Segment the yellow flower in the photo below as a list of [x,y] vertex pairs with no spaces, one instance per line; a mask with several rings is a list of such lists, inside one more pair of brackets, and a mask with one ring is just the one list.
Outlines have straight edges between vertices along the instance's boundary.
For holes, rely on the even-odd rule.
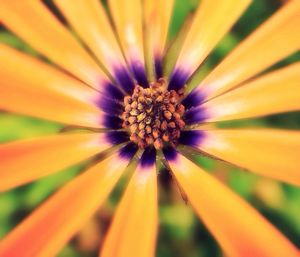
[[59,190],[0,241],[0,257],[55,256],[59,251],[105,201],[126,168],[133,161],[137,162],[137,166],[121,201],[100,253],[100,257],[150,257],[155,255],[157,227],[157,199],[156,164],[160,163],[172,172],[198,215],[220,244],[226,256],[251,257],[299,256],[299,251],[283,235],[248,204],[224,185],[193,163],[189,158],[190,150],[223,160],[265,176],[296,185],[300,185],[299,165],[300,141],[300,132],[294,132],[270,129],[249,129],[223,130],[212,127],[208,130],[200,126],[204,123],[255,117],[300,109],[300,62],[260,75],[265,69],[298,50],[300,45],[300,1],[291,0],[249,36],[222,61],[191,93],[185,87],[186,83],[220,40],[230,29],[250,4],[251,0],[201,0],[179,52],[177,60],[170,75],[165,73],[164,66],[168,28],[172,12],[173,0],[158,1],[150,0],[109,0],[108,4],[113,23],[112,27],[104,8],[98,0],[53,0],[57,7],[77,36],[54,16],[42,2],[37,0],[0,0],[0,21],[10,30],[30,45],[51,63],[45,62],[0,43],[0,109],[54,121],[74,126],[80,129],[43,138],[8,143],[0,145],[0,191],[6,191],[96,156],[99,162],[81,174]]

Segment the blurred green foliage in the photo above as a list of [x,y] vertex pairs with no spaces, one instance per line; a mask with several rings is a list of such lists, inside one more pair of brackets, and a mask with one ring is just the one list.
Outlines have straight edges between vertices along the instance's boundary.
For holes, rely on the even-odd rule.
[[[251,203],[296,244],[300,247],[300,189],[292,186],[275,182],[227,165],[202,156],[194,158],[198,163],[210,172],[226,182],[232,189]],[[157,257],[166,257],[172,256],[181,257],[205,257],[222,256],[219,248],[215,241],[198,219],[194,215],[190,207],[184,203],[177,190],[177,200],[174,200],[174,190],[169,187],[161,189],[160,210],[160,230],[158,244]],[[32,210],[58,188],[73,177],[81,170],[83,166],[76,166],[49,176],[38,181],[7,192],[0,195],[0,239]],[[192,89],[210,70],[244,38],[276,10],[280,5],[280,1],[264,0],[255,0],[243,17],[234,27],[231,33],[227,34],[188,84]],[[55,123],[3,112],[0,112],[0,143],[27,138],[37,137],[52,134],[59,132],[62,126]],[[218,127],[274,127],[290,129],[300,129],[300,117],[299,112],[294,113],[275,115],[264,118],[220,123]],[[187,17],[193,13],[199,0],[176,0],[169,36],[170,40],[174,39]],[[33,55],[37,55],[34,50],[12,34],[0,27],[0,41]],[[72,256],[97,256],[96,249],[87,251],[82,250],[74,240],[64,248],[60,255],[65,257]],[[114,192],[108,204],[114,208],[127,182],[122,180]],[[300,59],[299,52],[275,66],[277,67]]]

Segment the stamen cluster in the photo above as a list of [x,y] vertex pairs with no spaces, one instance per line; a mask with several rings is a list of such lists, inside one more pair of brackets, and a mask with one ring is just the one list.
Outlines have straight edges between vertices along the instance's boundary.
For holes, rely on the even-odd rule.
[[180,102],[183,95],[183,89],[180,93],[173,90],[169,91],[166,88],[165,80],[161,79],[156,82],[152,83],[149,88],[144,88],[140,86],[136,86],[132,95],[124,97],[124,111],[122,115],[123,123],[123,127],[129,130],[131,135],[130,140],[138,144],[139,147],[143,149],[148,146],[153,144],[156,149],[161,149],[166,142],[173,146],[177,145],[181,130],[185,127],[185,123],[182,118],[185,112],[185,107]]

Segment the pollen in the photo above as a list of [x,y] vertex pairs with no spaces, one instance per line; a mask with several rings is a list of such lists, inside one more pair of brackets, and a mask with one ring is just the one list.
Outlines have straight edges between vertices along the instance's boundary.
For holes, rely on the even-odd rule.
[[168,91],[166,85],[165,79],[160,79],[156,82],[151,83],[150,88],[144,88],[138,85],[135,88],[132,96],[126,96],[124,99],[124,111],[122,114],[123,123],[122,127],[129,131],[130,135],[130,140],[136,143],[142,149],[152,144],[156,149],[162,149],[163,146],[168,143],[173,146],[177,145],[181,130],[185,127],[185,123],[182,118],[185,112],[185,107],[180,103],[183,96],[183,91],[177,92],[173,90]]

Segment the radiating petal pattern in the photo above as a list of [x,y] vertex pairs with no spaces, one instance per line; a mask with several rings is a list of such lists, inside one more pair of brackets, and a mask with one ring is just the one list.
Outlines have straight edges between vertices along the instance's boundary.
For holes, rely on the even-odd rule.
[[0,0],[0,19],[5,26],[12,31],[42,54],[55,63],[92,86],[98,88],[105,75],[100,68],[70,33],[51,13],[44,5],[42,1],[30,0],[22,1]]
[[234,257],[280,257],[284,256],[295,257],[299,257],[299,251],[274,227],[254,209],[236,194],[231,191],[220,182],[183,156],[177,155],[173,160],[169,161],[171,169],[180,185],[186,194],[189,201],[201,219],[220,244],[227,256]]
[[207,98],[211,98],[224,92],[234,87],[259,73],[270,66],[291,54],[300,49],[300,2],[292,0],[287,3],[283,7],[264,23],[247,38],[224,59],[203,81],[196,90]]
[[170,46],[166,43],[175,0],[54,0],[50,1],[32,0],[0,0],[0,23],[43,56],[46,60],[40,60],[0,43],[0,111],[8,111],[70,125],[71,131],[67,130],[57,135],[0,144],[0,193],[85,162],[90,167],[61,188],[0,241],[0,257],[55,257],[105,201],[129,164],[137,166],[122,197],[99,253],[99,257],[155,257],[158,223],[158,192],[156,163],[171,172],[180,190],[221,246],[227,257],[300,257],[300,252],[288,239],[244,200],[184,156],[196,152],[272,179],[300,186],[300,131],[292,131],[269,129],[217,129],[218,121],[249,118],[291,111],[300,110],[300,62],[257,76],[272,65],[300,49],[300,0],[290,0],[237,47],[191,92],[185,95],[183,88],[194,78],[196,71],[224,36],[243,14],[252,0],[201,0],[194,15],[190,15],[178,38]]
[[197,142],[195,146],[201,150],[211,155],[259,174],[265,176],[300,186],[300,166],[299,162],[300,142],[300,132],[296,131],[277,130],[267,129],[236,129],[234,130],[212,130],[201,132],[203,138]]
[[143,40],[142,11],[142,5],[141,0],[108,0],[109,7],[120,41],[120,42],[129,65],[138,83],[143,86],[147,86],[148,83],[145,71],[144,44]]
[[156,171],[154,163],[149,160],[146,161],[150,163],[145,164],[141,163],[135,172],[117,209],[113,222],[105,240],[102,251],[100,254],[101,257],[126,257],[130,256],[149,257],[155,257],[155,246],[157,226],[157,192]]
[[213,99],[193,110],[195,122],[201,112],[205,112],[206,121],[218,121],[256,117],[266,115],[298,110],[300,109],[300,62],[281,69],[260,77],[242,86],[223,95]]
[[0,146],[0,191],[4,191],[23,184],[33,181],[37,179],[81,162],[104,150],[108,149],[111,145],[102,134],[90,133],[86,133],[84,134],[64,134],[35,139],[20,141],[2,144]]
[[74,179],[47,200],[13,230],[0,243],[0,256],[7,257],[50,257],[55,256],[58,252],[70,239],[86,222],[106,199],[128,164],[128,159],[123,159],[118,155],[113,155],[80,175]]
[[56,4],[65,16],[71,25],[99,60],[108,70],[112,74],[119,84],[126,88],[130,86],[131,90],[134,84],[126,70],[127,69],[125,61],[119,45],[117,41],[104,9],[100,2],[97,0],[55,0]]
[[251,2],[251,0],[202,0],[195,15],[192,25],[186,37],[171,78],[169,87],[172,89],[178,89],[179,86],[183,87],[185,83],[191,75],[199,66],[222,38],[230,29],[247,8]]
[[68,124],[92,127],[101,127],[101,118],[103,115],[93,102],[96,100],[98,93],[80,82],[70,77],[32,57],[30,57],[4,45],[0,45],[0,75],[1,79],[0,92],[0,108],[5,110]]
[[165,52],[165,47],[168,33],[169,25],[173,10],[174,0],[157,1],[147,0],[144,3],[144,20],[146,32],[145,40],[147,45],[148,57],[151,60],[150,65],[154,67],[154,71],[157,79],[163,77],[163,56]]

